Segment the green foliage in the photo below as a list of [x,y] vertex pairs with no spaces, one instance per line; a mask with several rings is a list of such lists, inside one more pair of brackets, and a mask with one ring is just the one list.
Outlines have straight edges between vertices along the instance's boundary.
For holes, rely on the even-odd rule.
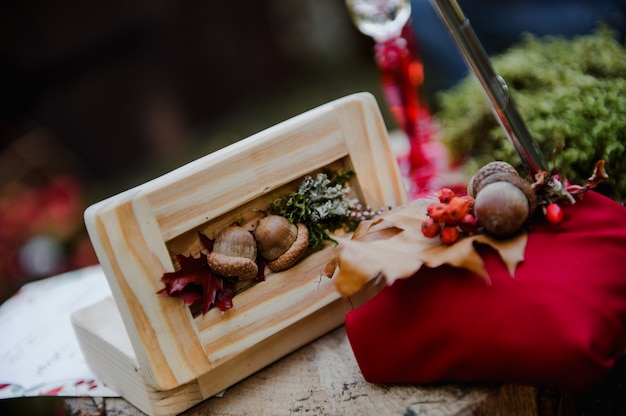
[[322,247],[324,241],[332,239],[328,236],[335,230],[342,228],[353,231],[358,224],[359,218],[354,214],[359,201],[349,198],[350,189],[347,185],[348,180],[355,174],[351,171],[345,171],[337,172],[328,170],[323,173],[319,173],[315,178],[307,176],[296,191],[290,193],[285,197],[277,198],[268,209],[270,213],[284,216],[293,223],[302,223],[306,225],[309,231],[309,247],[314,248]]
[[[626,74],[626,49],[616,41],[614,33],[602,26],[592,34],[569,39],[558,37],[537,38],[528,34],[521,43],[492,58],[493,67],[505,80],[533,137],[548,161],[559,140],[566,146],[556,160],[556,169],[573,183],[582,184],[591,174],[597,160],[605,159],[607,172],[611,179],[597,190],[620,201],[626,200]],[[470,173],[492,160],[505,160],[512,164],[523,174],[523,169],[520,160],[504,132],[498,124],[476,79],[471,75],[449,90],[438,94],[440,109],[437,114],[442,130],[442,140],[456,160],[463,162]]]

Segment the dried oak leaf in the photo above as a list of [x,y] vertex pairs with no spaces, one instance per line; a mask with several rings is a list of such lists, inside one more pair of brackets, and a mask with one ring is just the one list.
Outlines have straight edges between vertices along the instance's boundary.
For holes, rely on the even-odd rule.
[[338,269],[333,278],[337,289],[340,294],[347,297],[353,295],[364,287],[367,282],[380,276],[386,279],[387,284],[392,284],[395,280],[411,277],[423,266],[434,268],[445,264],[469,270],[489,281],[489,277],[484,267],[483,260],[474,245],[479,244],[489,245],[497,251],[512,277],[517,266],[524,258],[527,236],[524,231],[509,239],[497,239],[485,234],[478,234],[464,237],[453,245],[443,245],[438,238],[428,238],[421,233],[421,224],[427,216],[426,209],[433,199],[420,199],[394,209],[378,218],[361,222],[351,239],[343,238],[339,240],[337,261]]

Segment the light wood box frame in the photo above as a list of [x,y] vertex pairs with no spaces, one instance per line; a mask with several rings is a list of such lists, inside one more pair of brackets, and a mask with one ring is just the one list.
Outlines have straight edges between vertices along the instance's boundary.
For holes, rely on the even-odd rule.
[[[407,196],[377,103],[370,93],[358,93],[325,104],[199,159],[160,177],[89,207],[84,214],[87,229],[113,294],[114,301],[109,299],[79,311],[72,316],[73,325],[87,362],[99,378],[144,412],[157,415],[177,414],[212,396],[343,323],[344,315],[352,305],[336,293],[332,280],[320,277],[323,267],[334,255],[330,247],[306,257],[290,270],[269,275],[266,280],[235,296],[233,309],[222,314],[216,307],[203,316],[195,316],[179,299],[157,296],[163,273],[175,270],[173,250],[197,255],[201,249],[197,236],[199,231],[210,234],[249,213],[267,206],[269,202],[296,186],[305,176],[329,167],[352,169],[357,175],[350,183],[360,200],[376,209],[406,203]],[[351,300],[354,306],[372,296],[379,288],[372,282],[366,291]]]

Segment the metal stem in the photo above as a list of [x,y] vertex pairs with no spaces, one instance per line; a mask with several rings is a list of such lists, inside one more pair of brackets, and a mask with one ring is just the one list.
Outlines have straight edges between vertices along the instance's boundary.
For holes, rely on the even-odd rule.
[[447,28],[469,67],[477,78],[491,105],[497,119],[511,141],[524,166],[533,179],[538,172],[548,170],[544,157],[528,130],[510,94],[506,83],[494,70],[489,59],[468,20],[463,13],[456,0],[431,0],[431,3]]

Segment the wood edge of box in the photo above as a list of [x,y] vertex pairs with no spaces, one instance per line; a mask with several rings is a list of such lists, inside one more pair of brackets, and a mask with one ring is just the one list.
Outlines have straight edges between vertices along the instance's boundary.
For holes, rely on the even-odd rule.
[[[381,184],[381,180],[398,176],[397,166],[387,166],[396,162],[386,142],[382,148],[372,148],[372,138],[385,137],[387,133],[374,97],[367,93],[357,93],[330,102],[280,123],[281,127],[273,126],[263,132],[260,137],[271,137],[273,132],[285,130],[286,126],[301,124],[313,115],[317,118],[329,114],[329,110],[336,114],[339,130],[347,136],[351,137],[348,147],[348,157],[353,163],[355,158],[359,161],[358,166],[362,174],[366,174],[373,184],[371,192],[367,193],[368,198],[387,202],[387,197],[403,201],[405,197],[401,183]],[[151,322],[164,322],[151,315],[146,318],[142,315],[140,321],[127,305],[131,303],[125,296],[120,296],[120,292],[131,293],[124,291],[113,281],[112,287],[115,299],[128,327],[131,340],[134,344],[136,357],[142,363],[145,378],[153,388],[168,390],[192,381],[205,372],[205,368],[187,358],[197,354],[169,354],[169,352],[180,352],[178,348],[166,348],[149,340],[145,342],[143,338],[146,333],[141,329]],[[111,200],[105,200],[89,208],[85,213],[85,217],[88,230],[96,228],[96,235],[105,234],[103,225],[99,231],[94,220],[104,213],[108,212],[116,206],[107,205]],[[115,202],[128,204],[150,193],[151,187],[144,184],[118,195]],[[389,175],[379,179],[369,168],[372,162],[378,161],[389,168]],[[106,261],[102,264],[108,278],[111,282],[111,269]],[[156,333],[164,335],[166,329],[161,326],[158,331],[148,332],[147,339]],[[244,147],[243,143],[238,146],[222,151],[228,153]],[[187,172],[198,163],[193,162],[184,170]],[[151,287],[139,293],[154,293]],[[158,357],[153,352],[157,351],[156,345],[161,346]],[[169,358],[162,357],[172,357],[169,368],[163,362],[170,363]],[[175,175],[165,177],[170,179],[179,175],[180,171]],[[179,365],[181,362],[188,363],[186,367]],[[122,275],[113,274],[121,280]],[[161,313],[160,319],[167,314]],[[166,367],[170,373],[165,372]],[[153,185],[157,182],[150,181]],[[171,347],[171,342],[166,345]],[[191,326],[187,332],[191,332]]]

